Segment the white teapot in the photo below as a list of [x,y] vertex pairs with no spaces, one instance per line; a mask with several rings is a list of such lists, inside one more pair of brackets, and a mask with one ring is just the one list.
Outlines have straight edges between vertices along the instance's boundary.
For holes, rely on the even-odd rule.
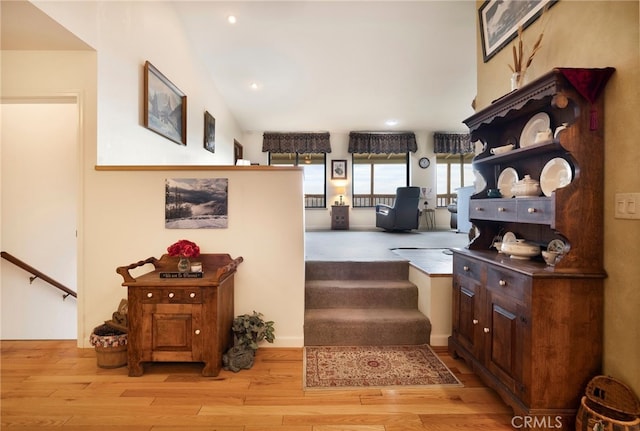
[[513,185],[512,190],[513,194],[517,197],[531,197],[540,196],[541,190],[539,181],[533,180],[527,173],[522,180],[518,181]]

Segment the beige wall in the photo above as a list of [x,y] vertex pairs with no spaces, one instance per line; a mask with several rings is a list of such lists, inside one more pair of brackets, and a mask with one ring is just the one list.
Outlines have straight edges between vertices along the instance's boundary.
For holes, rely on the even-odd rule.
[[[602,193],[605,204],[605,268],[608,274],[605,284],[604,373],[620,378],[640,393],[640,285],[640,221],[622,220],[613,218],[615,193],[624,192],[640,192],[640,178],[638,171],[640,156],[637,141],[640,134],[640,76],[639,3],[635,1],[581,1],[561,0],[549,10],[547,16],[537,21],[524,32],[524,40],[530,47],[544,27],[543,46],[532,62],[529,79],[533,79],[556,67],[615,67],[616,71],[610,81],[603,95],[605,99],[605,188]],[[510,71],[507,65],[511,60],[511,45],[501,51],[487,63],[483,63],[480,37],[478,32],[478,87],[477,108],[481,108],[510,90]],[[483,1],[477,1],[478,9]]]

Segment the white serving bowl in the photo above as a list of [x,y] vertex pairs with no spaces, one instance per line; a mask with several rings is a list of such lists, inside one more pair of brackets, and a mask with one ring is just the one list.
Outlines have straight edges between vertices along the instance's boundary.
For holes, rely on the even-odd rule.
[[529,243],[524,240],[520,239],[515,242],[502,243],[501,247],[501,251],[506,254],[515,259],[528,259],[532,257],[540,255],[540,248],[537,244]]

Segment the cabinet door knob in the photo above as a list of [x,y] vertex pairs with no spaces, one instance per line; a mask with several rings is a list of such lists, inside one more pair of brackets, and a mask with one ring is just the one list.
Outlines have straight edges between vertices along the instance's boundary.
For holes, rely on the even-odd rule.
[[476,325],[479,323],[479,320],[477,319],[473,319],[472,322],[475,326]]
[[479,211],[477,212],[483,211],[483,208],[481,207],[475,207],[475,211]]
[[147,292],[147,297],[150,298],[154,297],[153,296],[153,293],[149,292],[148,294]]
[[503,207],[498,207],[498,212],[505,212],[505,208]]
[[483,329],[484,333],[489,333],[490,331],[491,330],[487,327],[484,327]]
[[196,329],[195,332],[196,335],[199,335],[200,334],[200,330],[198,329]]
[[172,298],[176,295],[172,292],[170,292],[168,295],[169,298]]
[[467,272],[470,270],[469,266],[465,266],[467,265],[463,266],[463,270]]
[[192,292],[189,296],[191,297],[189,298],[195,298],[196,294]]
[[526,211],[531,214],[536,212],[536,209],[532,207],[531,207]]
[[507,282],[506,281],[501,279],[500,281],[499,279],[499,285],[502,286],[506,286],[507,284]]

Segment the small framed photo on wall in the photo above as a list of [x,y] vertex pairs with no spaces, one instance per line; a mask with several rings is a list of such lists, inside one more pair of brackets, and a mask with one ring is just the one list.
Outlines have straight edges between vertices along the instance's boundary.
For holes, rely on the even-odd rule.
[[332,160],[331,167],[331,179],[347,179],[347,160]]
[[215,118],[207,111],[205,111],[204,118],[204,148],[209,151],[215,154]]

